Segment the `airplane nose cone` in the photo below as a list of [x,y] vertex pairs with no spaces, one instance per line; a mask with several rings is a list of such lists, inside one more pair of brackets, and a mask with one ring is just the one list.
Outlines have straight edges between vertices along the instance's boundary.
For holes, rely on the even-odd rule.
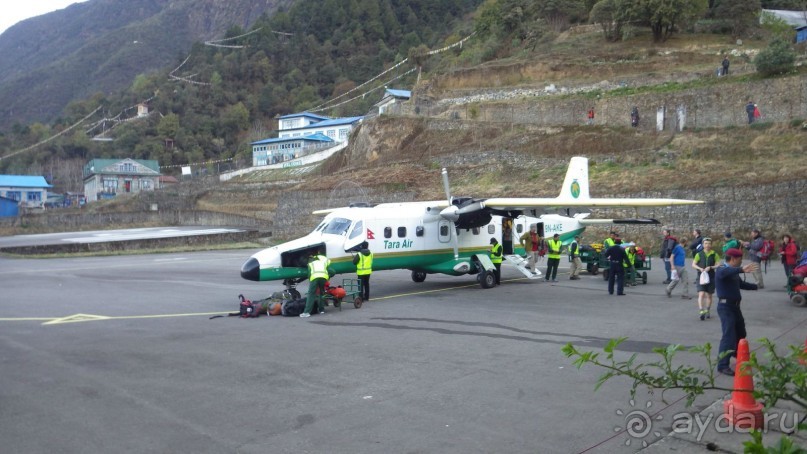
[[242,265],[241,272],[241,277],[244,279],[254,281],[259,281],[260,269],[260,264],[256,258],[251,258]]

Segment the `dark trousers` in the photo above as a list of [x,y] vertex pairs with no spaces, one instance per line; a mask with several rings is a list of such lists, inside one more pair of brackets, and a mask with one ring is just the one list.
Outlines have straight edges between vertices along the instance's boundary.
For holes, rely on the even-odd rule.
[[739,340],[747,337],[744,318],[738,304],[719,302],[717,305],[717,312],[721,321],[722,335],[719,346],[719,354],[728,351],[732,351],[733,353],[724,357],[718,361],[717,366],[718,370],[728,369],[730,365],[730,357],[735,356]]
[[664,264],[666,275],[666,280],[669,282],[671,279],[671,273],[672,265],[670,260],[666,260],[665,259]]
[[614,285],[616,280],[618,294],[624,294],[624,282],[625,272],[621,262],[610,262],[608,289],[609,294],[614,294]]
[[370,278],[370,274],[358,276],[360,280],[361,284],[362,296],[363,301],[369,301],[370,297],[370,283],[369,285]]
[[548,258],[547,261],[546,277],[545,275],[546,280],[556,280],[557,271],[560,262],[560,258]]
[[310,314],[316,304],[318,306],[319,312],[324,312],[325,278],[318,278],[316,279],[310,280],[306,303],[304,312]]
[[495,269],[495,275],[496,285],[500,285],[501,265],[501,263],[494,263]]

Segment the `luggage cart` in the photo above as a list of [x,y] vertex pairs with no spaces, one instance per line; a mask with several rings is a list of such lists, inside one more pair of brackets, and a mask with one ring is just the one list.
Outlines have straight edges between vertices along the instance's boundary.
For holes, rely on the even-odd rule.
[[341,289],[344,290],[344,295],[338,297],[330,293],[326,289],[326,294],[325,298],[326,304],[330,303],[341,311],[342,307],[342,303],[344,299],[352,300],[353,304],[356,309],[360,308],[363,305],[361,279],[343,279],[342,282]]
[[[634,279],[630,279],[628,275],[630,273],[626,270],[625,278],[626,282],[647,284],[647,271],[652,270],[652,265],[651,258],[646,255],[642,261],[637,256],[634,266],[636,271],[636,275]],[[608,281],[610,269],[610,262],[605,258],[604,250],[600,261],[602,268],[603,280]]]

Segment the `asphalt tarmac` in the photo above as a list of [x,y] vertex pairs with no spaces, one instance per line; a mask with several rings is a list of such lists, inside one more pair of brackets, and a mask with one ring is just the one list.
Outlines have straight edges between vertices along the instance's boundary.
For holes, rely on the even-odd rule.
[[[372,300],[356,310],[351,304],[308,319],[278,317],[209,319],[214,315],[238,310],[238,293],[257,300],[280,288],[280,284],[248,282],[239,277],[240,266],[254,251],[242,250],[174,254],[52,259],[0,259],[0,452],[16,453],[534,453],[631,452],[668,434],[673,413],[706,408],[723,394],[712,392],[687,409],[676,392],[649,396],[642,391],[631,404],[628,379],[616,378],[594,391],[603,370],[588,365],[579,370],[560,351],[568,341],[581,349],[600,349],[611,337],[628,336],[615,355],[623,361],[635,352],[638,361],[656,361],[652,348],[673,343],[692,345],[720,342],[720,323],[714,309],[711,320],[698,321],[696,300],[665,297],[662,264],[655,258],[648,284],[626,289],[627,296],[608,296],[602,277],[583,274],[581,281],[568,280],[568,263],[564,257],[558,283],[528,281],[509,265],[503,267],[503,285],[483,291],[472,277],[429,276],[422,284],[413,283],[407,271],[374,272],[371,282]],[[766,276],[766,290],[744,293],[743,309],[753,350],[763,336],[781,345],[803,345],[807,331],[807,310],[789,304],[781,266],[775,263]],[[645,437],[631,437],[625,430],[626,414],[637,408],[655,416]],[[702,365],[698,357],[687,353],[680,358]],[[720,376],[717,383],[730,388],[732,378]]]

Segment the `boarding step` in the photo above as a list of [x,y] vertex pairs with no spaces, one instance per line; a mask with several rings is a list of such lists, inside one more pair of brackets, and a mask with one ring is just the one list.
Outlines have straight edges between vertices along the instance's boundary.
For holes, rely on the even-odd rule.
[[542,273],[536,269],[537,274],[533,274],[528,268],[529,261],[526,259],[518,255],[513,254],[511,255],[504,255],[504,258],[510,263],[516,266],[516,269],[520,272],[526,277],[530,279],[537,279],[541,277]]

